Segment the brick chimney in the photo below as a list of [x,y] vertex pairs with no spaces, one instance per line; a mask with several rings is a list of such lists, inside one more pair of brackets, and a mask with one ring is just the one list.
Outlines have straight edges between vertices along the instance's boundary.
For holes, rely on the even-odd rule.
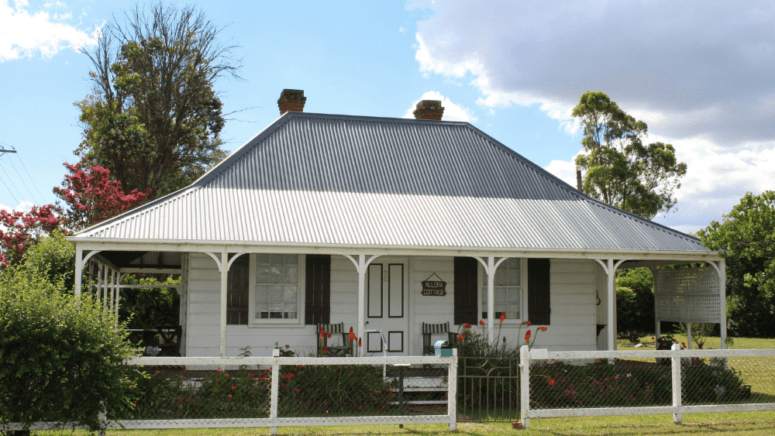
[[413,113],[416,119],[433,120],[441,121],[443,115],[444,109],[441,105],[441,101],[431,100],[423,100],[418,103],[414,112]]
[[302,90],[284,89],[277,103],[281,114],[282,115],[289,111],[294,112],[303,112],[304,106],[306,101],[306,97],[304,97],[304,91]]

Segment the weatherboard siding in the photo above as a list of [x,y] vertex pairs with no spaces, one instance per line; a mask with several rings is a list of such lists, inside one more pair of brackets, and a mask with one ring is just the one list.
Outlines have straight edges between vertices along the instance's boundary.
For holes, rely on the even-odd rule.
[[[551,324],[546,332],[541,332],[535,346],[555,351],[595,349],[595,275],[594,262],[585,260],[553,260],[551,264]],[[453,325],[454,299],[453,257],[418,257],[409,258],[409,309],[410,319],[407,346],[411,353],[419,356],[422,352],[421,323],[433,323],[450,322],[451,328],[456,331],[458,327]],[[220,289],[220,274],[214,261],[205,254],[191,253],[189,263],[189,311],[186,356],[215,356],[219,355]],[[275,343],[281,346],[287,344],[299,354],[313,353],[316,346],[315,327],[302,325],[250,327],[243,325],[228,325],[227,330],[227,356],[237,356],[246,345],[254,356],[269,356]],[[357,325],[357,275],[354,265],[344,256],[331,256],[331,323],[344,322],[346,328]],[[443,297],[421,296],[422,284],[433,272],[446,282],[447,295]],[[517,327],[505,324],[502,333],[510,344],[518,344]],[[433,339],[444,339],[442,335]]]

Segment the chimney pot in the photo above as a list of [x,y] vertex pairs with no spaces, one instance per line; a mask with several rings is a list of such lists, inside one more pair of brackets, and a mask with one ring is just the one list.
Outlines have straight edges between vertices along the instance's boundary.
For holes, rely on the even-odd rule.
[[414,112],[413,113],[416,119],[433,120],[440,121],[443,115],[444,109],[441,104],[441,101],[433,100],[423,100],[418,103]]
[[303,112],[304,107],[306,100],[303,90],[285,89],[281,92],[281,96],[277,101],[281,116],[287,112]]

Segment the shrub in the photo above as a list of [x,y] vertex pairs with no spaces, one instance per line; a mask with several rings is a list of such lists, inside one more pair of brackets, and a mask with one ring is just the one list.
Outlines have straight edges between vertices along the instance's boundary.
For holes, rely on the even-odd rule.
[[235,371],[196,371],[198,377],[190,377],[187,370],[180,368],[133,367],[123,367],[130,381],[124,388],[132,403],[130,407],[117,408],[114,415],[108,415],[112,419],[163,419],[208,418],[252,418],[269,417],[269,371],[259,371],[249,372],[246,368]]
[[[668,405],[671,401],[672,383],[670,367],[619,364],[613,366],[604,361],[599,360],[594,363],[585,365],[573,365],[559,361],[549,362],[531,367],[531,408],[570,408]],[[743,382],[736,370],[703,365],[682,368],[683,390],[683,399],[686,404],[710,404],[718,402],[728,403],[743,399],[745,394],[750,395],[750,391],[743,388]]]
[[74,287],[75,255],[75,249],[74,244],[66,241],[64,232],[57,230],[45,237],[43,237],[36,243],[30,246],[24,256],[25,261],[30,270],[47,277],[48,282],[52,283],[63,282],[65,292],[71,293]]
[[282,366],[278,409],[281,416],[315,416],[337,414],[372,414],[387,411],[391,406],[391,402],[395,400],[394,388],[397,383],[385,381],[381,368],[364,365],[331,366],[325,365],[301,366],[294,367]]
[[117,365],[137,352],[124,339],[121,323],[116,329],[116,317],[103,312],[102,307],[89,296],[75,297],[65,293],[63,280],[49,281],[50,272],[21,265],[3,271],[0,281],[0,358],[3,363],[0,367],[0,419],[4,422],[20,422],[26,427],[37,421],[84,424],[93,430],[99,427],[98,412],[107,408],[127,406],[128,401],[121,383],[126,384],[126,378]]
[[618,286],[616,289],[616,298],[617,324],[618,330],[621,332],[626,332],[638,330],[639,325],[636,321],[636,316],[639,309],[638,306],[636,293],[630,288]]
[[598,359],[595,363],[581,366],[557,361],[544,363],[531,368],[531,407],[540,408],[559,408],[566,407],[581,408],[586,407],[666,405],[670,402],[671,383],[670,372],[659,368],[632,367],[627,369],[625,373],[617,373],[616,367]]

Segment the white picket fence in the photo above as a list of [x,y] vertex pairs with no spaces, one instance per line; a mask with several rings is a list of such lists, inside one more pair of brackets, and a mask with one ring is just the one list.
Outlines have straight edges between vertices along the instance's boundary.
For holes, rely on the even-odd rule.
[[[775,358],[775,349],[735,350],[680,350],[680,345],[674,344],[672,350],[656,351],[647,350],[629,351],[563,351],[553,352],[543,349],[530,350],[524,345],[520,350],[520,402],[522,423],[525,428],[529,428],[531,418],[595,416],[660,414],[673,414],[673,419],[676,424],[681,424],[683,413],[702,413],[752,411],[775,411],[775,403],[755,403],[688,405],[682,405],[682,360],[684,364],[692,358],[711,359],[720,359],[726,369],[726,359],[733,358],[760,357]],[[672,391],[672,406],[644,406],[577,408],[545,408],[537,409],[531,408],[530,374],[532,365],[548,361],[576,362],[578,364],[604,359],[642,359],[645,358],[669,358],[671,367]],[[769,362],[766,371],[771,377],[775,369]],[[768,382],[775,385],[775,377]]]
[[[127,365],[148,366],[182,366],[188,368],[236,368],[243,365],[251,367],[271,367],[271,393],[269,417],[265,418],[189,419],[165,419],[112,421],[103,414],[99,415],[108,430],[123,429],[213,428],[240,427],[269,427],[271,434],[276,434],[278,426],[322,426],[345,425],[398,424],[423,424],[438,423],[447,424],[450,430],[456,429],[457,363],[457,356],[446,357],[428,356],[381,356],[379,357],[354,357],[332,358],[302,357],[245,357],[223,358],[199,357],[140,357],[128,361]],[[281,371],[281,366],[348,365],[364,365],[390,367],[396,365],[403,366],[408,365],[439,365],[447,368],[447,414],[358,416],[314,417],[278,417],[278,402]],[[29,430],[65,429],[84,428],[70,424],[40,422],[32,425]],[[4,426],[0,424],[0,430],[22,430],[20,423],[12,423]]]

